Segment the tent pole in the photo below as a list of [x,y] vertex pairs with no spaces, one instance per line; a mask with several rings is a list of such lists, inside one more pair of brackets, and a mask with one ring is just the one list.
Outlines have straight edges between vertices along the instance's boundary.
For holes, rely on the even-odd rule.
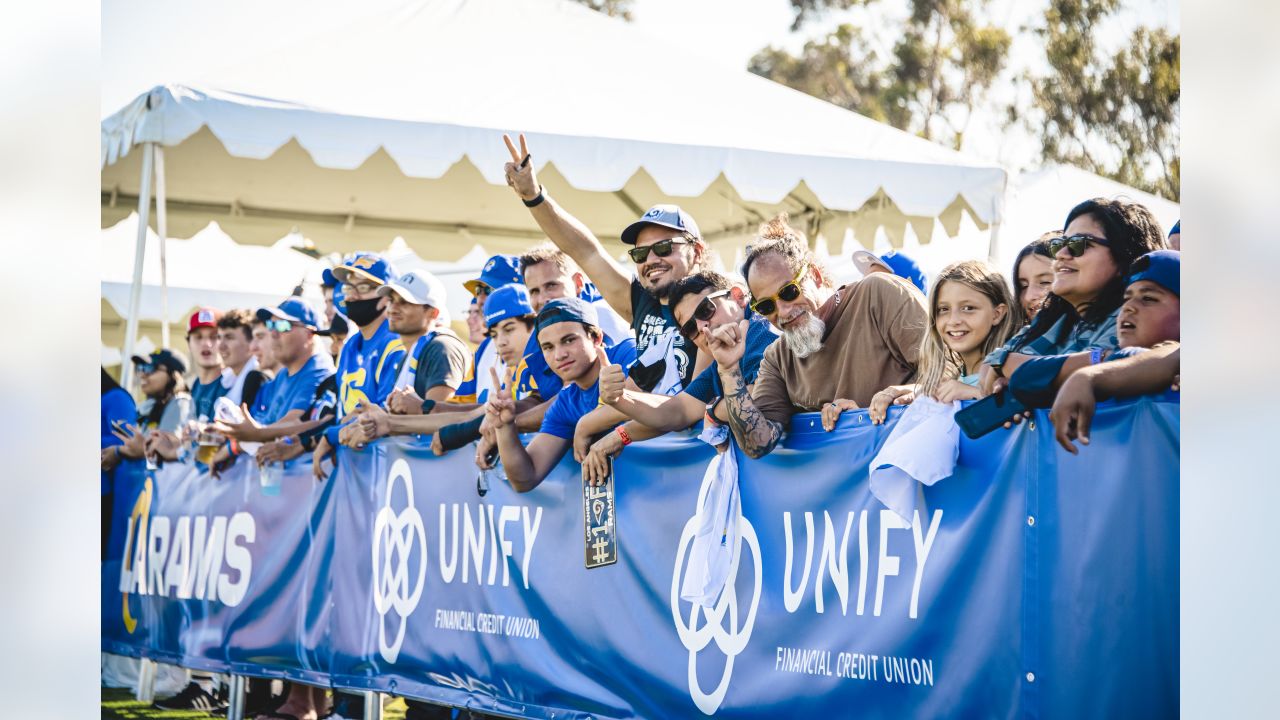
[[159,238],[161,330],[162,347],[170,347],[170,325],[168,313],[167,294],[167,267],[166,263],[167,229],[166,194],[164,156],[162,146],[155,145],[155,158],[154,162],[157,223],[157,230]]
[[122,361],[122,383],[126,390],[131,390],[134,366],[132,360],[137,332],[143,270],[145,254],[145,243],[149,220],[150,202],[155,143],[147,142],[144,146],[138,205],[138,216],[136,250],[126,327],[124,351]]
[[[1006,171],[1001,190],[997,197],[994,217],[990,226],[990,234],[988,254],[988,261],[993,265],[997,265],[999,254],[999,236],[1006,205],[1007,195],[1009,191],[1008,182],[1008,175]],[[1016,288],[1016,278],[1012,279]]]

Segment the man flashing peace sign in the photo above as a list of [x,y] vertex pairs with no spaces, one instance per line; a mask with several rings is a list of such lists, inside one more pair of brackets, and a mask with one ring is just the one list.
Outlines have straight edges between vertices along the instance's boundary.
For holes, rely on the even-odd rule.
[[670,395],[678,394],[711,360],[698,355],[696,347],[680,334],[669,301],[669,292],[679,280],[703,269],[707,249],[694,218],[676,205],[657,204],[622,232],[621,238],[624,244],[635,246],[628,252],[634,264],[630,269],[614,261],[593,233],[551,199],[537,180],[527,140],[523,134],[519,136],[519,149],[508,135],[502,136],[512,159],[505,164],[506,179],[542,229],[555,244],[581,266],[611,306],[629,321],[636,336],[638,360],[631,377],[644,391]]

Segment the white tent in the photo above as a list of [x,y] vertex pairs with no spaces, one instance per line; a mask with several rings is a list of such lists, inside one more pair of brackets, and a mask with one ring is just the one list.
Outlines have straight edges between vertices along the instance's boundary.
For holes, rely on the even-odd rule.
[[361,19],[334,33],[268,51],[253,63],[149,91],[102,123],[103,226],[148,203],[151,159],[157,160],[156,185],[165,185],[169,235],[187,237],[215,219],[237,241],[267,244],[296,228],[325,252],[381,247],[397,234],[427,260],[456,260],[478,243],[495,252],[517,252],[542,235],[504,184],[502,131],[526,131],[544,187],[607,242],[654,202],[678,202],[696,217],[707,240],[721,253],[736,248],[767,216],[784,209],[813,237],[843,238],[849,228],[866,244],[879,227],[898,245],[910,227],[927,242],[937,224],[954,237],[966,213],[983,228],[1000,220],[1005,173],[1000,169],[742,71],[703,61],[678,38],[659,38],[565,0],[420,0],[401,10]]

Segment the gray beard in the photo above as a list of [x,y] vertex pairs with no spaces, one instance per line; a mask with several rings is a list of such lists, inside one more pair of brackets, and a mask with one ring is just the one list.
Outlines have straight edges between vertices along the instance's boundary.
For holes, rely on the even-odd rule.
[[823,337],[826,329],[824,321],[809,313],[805,322],[799,328],[789,328],[783,331],[788,343],[788,348],[799,358],[803,359],[822,349],[823,345]]

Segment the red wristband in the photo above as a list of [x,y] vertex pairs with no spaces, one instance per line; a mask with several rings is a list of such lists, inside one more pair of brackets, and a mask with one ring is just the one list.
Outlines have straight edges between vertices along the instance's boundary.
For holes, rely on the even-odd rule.
[[624,447],[632,443],[633,441],[629,434],[623,425],[619,425],[614,429],[621,439]]

